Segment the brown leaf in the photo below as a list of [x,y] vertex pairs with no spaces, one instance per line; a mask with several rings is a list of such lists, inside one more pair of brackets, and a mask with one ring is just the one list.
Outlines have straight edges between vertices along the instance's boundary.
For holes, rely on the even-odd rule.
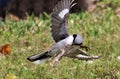
[[5,54],[10,54],[11,52],[10,44],[6,44],[2,46],[0,50],[0,53]]

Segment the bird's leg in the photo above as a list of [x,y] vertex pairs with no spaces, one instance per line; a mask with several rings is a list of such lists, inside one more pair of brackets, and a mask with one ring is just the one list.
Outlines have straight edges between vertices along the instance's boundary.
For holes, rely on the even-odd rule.
[[53,61],[51,65],[54,66],[55,66],[56,63],[61,59],[65,52],[64,50],[61,50],[61,53],[56,56]]

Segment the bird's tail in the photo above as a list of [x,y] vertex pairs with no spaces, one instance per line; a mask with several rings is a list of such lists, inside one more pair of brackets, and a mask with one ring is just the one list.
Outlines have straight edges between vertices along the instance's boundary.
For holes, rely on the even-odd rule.
[[30,56],[27,58],[28,60],[37,64],[40,64],[44,62],[50,58],[52,56],[48,55],[47,56],[48,51],[43,53],[42,53]]

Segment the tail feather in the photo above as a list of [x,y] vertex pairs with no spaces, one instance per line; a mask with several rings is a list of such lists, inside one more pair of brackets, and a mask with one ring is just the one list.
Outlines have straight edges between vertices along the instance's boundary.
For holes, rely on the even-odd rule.
[[45,59],[33,61],[34,64],[40,64],[48,60],[48,58]]
[[41,60],[45,60],[51,57],[50,55],[47,55],[48,51],[46,52],[34,55],[28,57],[27,59],[32,62],[40,60],[41,62]]

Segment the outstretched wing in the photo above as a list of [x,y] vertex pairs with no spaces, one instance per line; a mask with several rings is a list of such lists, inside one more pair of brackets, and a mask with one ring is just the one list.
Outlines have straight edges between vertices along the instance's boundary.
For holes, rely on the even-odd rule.
[[67,57],[81,60],[92,60],[101,58],[101,55],[97,56],[91,55],[89,54],[85,51],[79,48],[79,46],[69,46],[66,48],[66,52],[64,56],[68,56]]
[[64,39],[69,35],[67,30],[68,24],[68,15],[70,10],[73,5],[76,5],[72,2],[75,0],[61,0],[55,7],[52,13],[51,17],[51,21],[52,25],[51,26],[51,30],[52,36],[55,42],[57,42],[63,39]]

